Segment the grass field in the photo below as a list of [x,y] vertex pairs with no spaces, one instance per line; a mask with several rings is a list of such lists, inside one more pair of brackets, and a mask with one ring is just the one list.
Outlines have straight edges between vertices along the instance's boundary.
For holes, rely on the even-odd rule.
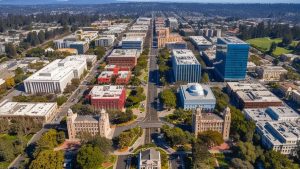
[[[266,38],[256,38],[247,40],[246,42],[250,43],[251,45],[252,46],[262,51],[262,52],[266,52],[268,51],[270,47],[273,42],[278,43],[279,43],[283,40],[281,38],[271,39],[268,37],[264,37]],[[278,56],[282,54],[291,53],[292,51],[285,48],[279,47],[277,47],[275,51],[274,50],[273,55]],[[298,42],[297,41],[293,41],[291,45],[291,46],[295,46]]]

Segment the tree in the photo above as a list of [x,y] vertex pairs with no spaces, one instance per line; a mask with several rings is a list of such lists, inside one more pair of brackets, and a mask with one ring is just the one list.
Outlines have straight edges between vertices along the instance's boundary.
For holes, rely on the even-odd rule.
[[272,42],[272,43],[268,52],[269,55],[270,53],[270,55],[276,50],[277,46],[276,42]]
[[222,134],[216,131],[212,131],[208,130],[203,132],[198,135],[198,138],[209,147],[215,146],[216,145],[220,145],[224,142]]
[[296,54],[300,54],[300,42],[298,42],[298,43],[295,48],[296,49],[294,49]]
[[265,168],[268,169],[280,169],[284,168],[293,169],[298,169],[299,167],[299,165],[298,164],[294,164],[286,155],[281,154],[281,153],[276,151],[270,150],[265,153],[265,157],[263,163]]
[[238,154],[237,156],[246,161],[248,161],[252,163],[254,163],[256,161],[257,155],[255,146],[250,142],[243,142],[239,141],[237,145],[237,154]]
[[207,168],[208,162],[211,157],[211,155],[208,150],[208,147],[199,140],[197,140],[192,146],[192,156],[193,168]]
[[285,46],[286,46],[292,43],[293,39],[292,35],[291,34],[288,34],[284,35],[284,36],[282,40],[282,45]]
[[54,148],[58,145],[57,138],[57,131],[54,129],[50,129],[50,130],[43,134],[41,138],[37,141],[37,146],[42,150],[49,150]]
[[40,30],[38,34],[38,38],[41,44],[42,43],[45,41],[45,33],[42,29],[41,32]]
[[160,95],[160,97],[164,105],[168,108],[175,108],[176,106],[176,96],[172,90],[170,89],[166,89],[162,91]]
[[211,80],[209,80],[209,76],[208,73],[204,73],[201,80],[202,83],[207,83]]
[[233,158],[231,161],[232,167],[236,169],[254,169],[254,168],[250,162],[241,160],[242,159],[237,158]]
[[71,81],[72,85],[76,86],[77,87],[78,87],[80,83],[80,79],[76,78],[73,78]]
[[31,163],[29,167],[29,169],[63,169],[64,157],[64,153],[61,151],[46,150],[41,152],[37,154],[37,156]]
[[99,147],[96,147],[89,144],[87,144],[80,148],[78,153],[77,156],[77,160],[78,166],[82,169],[95,169],[99,168],[99,166],[104,160],[104,156]]
[[8,131],[9,129],[9,121],[5,119],[0,119],[0,133],[4,133]]
[[276,67],[279,63],[279,59],[277,58],[276,58],[274,60],[273,58],[273,63]]
[[17,56],[17,52],[15,46],[14,47],[13,43],[8,43],[5,47],[5,51],[8,56],[12,58],[13,57]]
[[101,47],[96,47],[94,50],[94,54],[97,55],[97,59],[99,60],[104,56],[106,51],[105,52],[105,48]]
[[56,103],[57,101],[58,106],[60,106],[68,100],[69,99],[65,96],[60,96],[56,98]]

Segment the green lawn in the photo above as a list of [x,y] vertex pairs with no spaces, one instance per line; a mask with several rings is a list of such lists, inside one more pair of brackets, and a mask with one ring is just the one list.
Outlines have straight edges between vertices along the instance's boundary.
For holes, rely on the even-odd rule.
[[268,38],[270,37],[266,37],[264,38],[256,38],[247,40],[246,42],[250,43],[251,45],[259,49],[260,50],[262,50],[264,52],[268,51],[273,41],[274,42],[279,43],[281,42],[281,38],[273,39]]
[[[279,43],[283,40],[281,38],[271,39],[268,37],[264,37],[266,38],[256,38],[247,40],[246,42],[250,43],[251,45],[252,46],[262,51],[263,52],[267,52],[269,49],[272,43],[272,42]],[[291,53],[292,51],[285,48],[279,47],[277,47],[275,51],[274,50],[273,55],[278,56],[282,54]],[[298,41],[293,41],[291,45],[292,46],[293,46],[297,45]]]

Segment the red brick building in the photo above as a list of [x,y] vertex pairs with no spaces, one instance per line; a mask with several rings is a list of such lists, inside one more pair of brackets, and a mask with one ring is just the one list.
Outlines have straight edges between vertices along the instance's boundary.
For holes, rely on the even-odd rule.
[[112,68],[110,68],[107,70],[102,71],[101,73],[98,77],[98,79],[97,79],[99,84],[110,84],[112,83],[118,85],[125,85],[129,83],[131,75],[131,72],[127,70],[126,70],[116,67]]
[[115,65],[118,67],[122,67],[120,68],[126,67],[131,69],[135,67],[137,63],[137,59],[139,55],[139,54],[138,50],[134,49],[114,49],[111,54],[107,57],[107,62],[111,65]]
[[100,86],[94,86],[90,92],[89,94],[89,98],[92,106],[97,109],[116,109],[120,110],[124,109],[125,102],[126,96],[126,91],[124,87],[125,86],[111,85],[104,85]]

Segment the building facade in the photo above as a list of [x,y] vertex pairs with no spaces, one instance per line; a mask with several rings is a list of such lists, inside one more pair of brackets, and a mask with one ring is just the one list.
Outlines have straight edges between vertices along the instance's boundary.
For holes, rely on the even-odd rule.
[[90,92],[89,94],[89,98],[92,106],[96,109],[114,109],[123,110],[124,108],[126,97],[126,91],[124,87],[125,86],[111,85],[103,85],[101,86],[94,86]]
[[181,85],[179,91],[180,99],[183,109],[188,110],[194,110],[199,107],[200,107],[205,110],[213,110],[215,107],[216,103],[216,99],[213,93],[209,87],[205,85],[201,85],[198,83],[189,83],[186,85]]
[[222,134],[224,140],[228,140],[229,138],[231,121],[231,117],[230,108],[228,107],[224,110],[223,115],[223,117],[221,117],[213,113],[203,111],[201,108],[197,108],[193,113],[192,118],[192,125],[193,131],[196,137],[197,137],[198,134],[205,131],[216,131]]
[[143,151],[140,152],[138,158],[138,169],[161,169],[161,161],[160,152],[154,149],[150,148],[150,149]]
[[106,36],[101,36],[101,37],[95,40],[95,46],[107,47],[112,46],[115,40],[115,36],[113,35],[104,35]]
[[258,74],[259,78],[263,80],[264,81],[279,81],[283,76],[284,75],[287,73],[287,70],[280,66],[262,66],[264,67],[260,67],[256,69],[256,73]]
[[107,60],[108,64],[113,65],[117,65],[115,66],[123,68],[127,68],[131,69],[135,67],[137,63],[137,58],[139,57],[139,53],[137,49],[114,49],[111,54],[107,57]]
[[38,122],[42,123],[46,123],[52,121],[50,120],[54,119],[58,111],[57,112],[58,107],[56,103],[40,103],[20,102],[15,102],[3,101],[0,105],[0,119],[10,120],[27,119],[31,119]]
[[71,48],[77,49],[79,55],[80,54],[84,54],[88,51],[89,47],[89,43],[87,42],[83,42],[79,41],[77,42],[73,42],[68,46]]
[[126,37],[122,39],[122,49],[136,49],[142,51],[143,49],[143,37]]
[[215,70],[219,77],[222,81],[235,81],[244,80],[246,76],[249,48],[249,44],[246,43],[234,37],[228,37],[224,38],[218,38],[217,42],[216,57]]
[[82,133],[88,133],[94,136],[98,135],[102,137],[109,138],[110,136],[111,131],[108,114],[102,108],[100,115],[96,116],[91,116],[85,115],[87,116],[81,116],[77,114],[74,114],[70,108],[68,111],[67,122],[67,124],[68,136],[70,140],[78,139]]
[[175,81],[185,81],[190,83],[195,82],[200,82],[201,78],[201,66],[200,64],[194,55],[192,51],[185,49],[183,50],[172,50],[172,64],[174,77]]
[[43,68],[24,80],[25,92],[30,94],[43,93],[62,93],[68,84],[72,82],[70,81],[75,78],[80,78],[80,77],[84,72],[87,68],[86,58],[84,57],[74,56],[70,56],[63,59],[59,59],[55,60]]

